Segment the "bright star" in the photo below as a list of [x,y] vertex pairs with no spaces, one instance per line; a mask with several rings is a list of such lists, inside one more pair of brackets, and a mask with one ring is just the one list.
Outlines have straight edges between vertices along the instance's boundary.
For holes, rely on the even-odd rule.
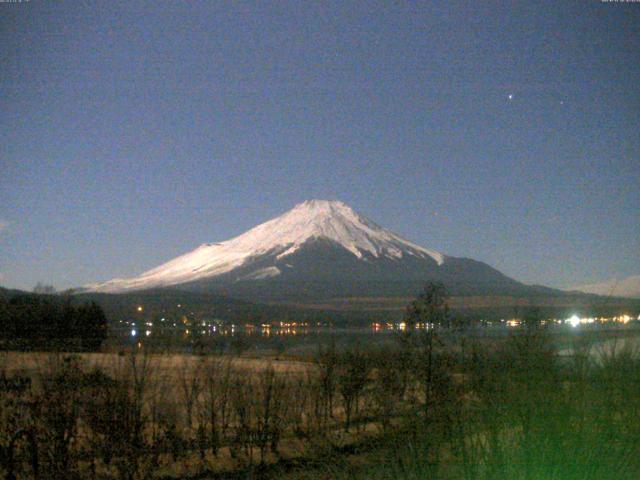
[[513,100],[514,96],[513,94],[509,94],[508,97],[508,98],[510,101]]

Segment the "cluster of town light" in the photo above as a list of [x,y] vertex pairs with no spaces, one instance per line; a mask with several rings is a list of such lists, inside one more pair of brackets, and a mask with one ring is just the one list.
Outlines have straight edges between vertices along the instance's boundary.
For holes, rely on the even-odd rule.
[[[136,322],[132,322],[123,320],[120,320],[120,323],[132,327],[128,334],[132,337],[136,337],[140,333],[136,326]],[[203,320],[201,324],[202,327],[209,328],[209,333],[215,333],[217,330],[217,324],[209,323]],[[143,324],[147,327],[146,328],[143,333],[148,337],[152,335],[153,322],[148,321]],[[192,321],[187,318],[188,317],[183,315],[180,321],[185,327],[190,327],[192,325],[196,325],[196,321]],[[141,304],[135,307],[135,311],[139,313],[144,312],[144,308]],[[193,332],[189,328],[185,328],[184,335],[189,335]],[[159,321],[164,324],[167,320],[164,316]],[[177,327],[178,325],[177,321],[167,323],[172,323],[173,327]],[[208,332],[204,329],[200,331],[203,335]],[[178,308],[182,307],[181,303],[176,305]],[[236,326],[232,326],[232,333],[235,327]]]
[[[560,324],[558,325],[566,324],[575,328],[580,325],[584,325],[600,323],[620,323],[625,324],[635,319],[633,317],[627,314],[611,317],[580,317],[576,314],[573,315],[565,319],[549,319],[540,321],[543,325],[550,324]],[[507,327],[517,327],[521,325],[522,321],[514,317],[513,319],[501,320],[502,323],[506,323]],[[640,315],[636,318],[640,321]]]
[[[613,322],[626,324],[633,319],[631,316],[626,314],[610,318],[598,317],[579,317],[575,314],[564,321],[569,324],[573,327],[576,327],[582,324],[588,324],[609,322]],[[640,320],[640,314],[637,319]]]
[[[561,325],[567,324],[577,328],[579,325],[601,323],[619,323],[626,324],[635,318],[626,314],[610,317],[580,317],[575,314],[570,317],[565,319],[544,319],[539,322],[543,325],[550,325],[554,324]],[[397,330],[404,331],[408,328],[405,322],[391,323],[381,323],[375,322],[371,324],[371,328],[376,332],[387,330]],[[503,324],[509,327],[513,328],[521,326],[524,322],[519,318],[513,318],[509,319],[502,319],[498,321],[487,321],[482,323],[489,326],[495,324]],[[413,327],[417,329],[428,329],[433,325],[426,323],[418,323]],[[640,320],[640,315],[638,315],[637,320]]]
[[[549,319],[541,320],[541,324],[568,324],[575,328],[580,325],[612,322],[625,324],[635,319],[627,314],[611,317],[580,317],[575,314],[565,319]],[[272,328],[276,329],[276,335],[294,335],[298,333],[297,328],[306,329],[310,324],[306,322],[280,322],[260,324],[262,334],[269,336]],[[208,323],[203,320],[200,325],[205,329],[200,330],[202,334],[213,333],[226,334],[230,332],[232,336],[236,330],[236,325],[232,324],[229,328],[225,328],[221,325],[214,323]],[[392,323],[381,323],[375,322],[370,325],[374,331],[391,330],[398,330],[403,331],[408,328],[406,322]],[[499,322],[509,327],[518,327],[523,323],[520,318],[501,319]],[[135,322],[131,322],[120,320],[120,322],[131,326],[130,337],[136,337],[139,333]],[[151,336],[153,324],[152,322],[145,322],[146,329],[144,330],[145,336]],[[420,329],[428,329],[434,326],[428,323],[416,323],[413,328]],[[247,324],[243,326],[247,333],[252,333],[256,326],[252,324]],[[183,315],[181,321],[186,327],[190,326],[192,322]],[[140,313],[144,311],[144,306],[137,306],[136,311]],[[184,335],[189,335],[193,332],[187,328]],[[164,323],[167,319],[163,317],[159,321]],[[487,321],[486,325],[491,325],[495,322]],[[636,319],[640,322],[640,314]],[[178,325],[173,321],[173,327]],[[319,321],[316,326],[322,326]]]
[[[266,323],[260,324],[260,331],[263,336],[271,336],[272,334],[279,335],[296,335],[299,333],[308,333],[309,322],[289,322],[279,321],[281,322]],[[253,333],[255,326],[252,324],[246,324],[244,325],[246,333]]]

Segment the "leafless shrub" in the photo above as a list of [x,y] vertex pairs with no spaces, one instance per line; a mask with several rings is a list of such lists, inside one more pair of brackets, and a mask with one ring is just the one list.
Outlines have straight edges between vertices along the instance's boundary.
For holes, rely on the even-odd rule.
[[402,362],[403,358],[400,351],[396,350],[387,349],[377,353],[375,360],[375,371],[372,392],[371,392],[373,404],[374,414],[378,419],[383,431],[387,431],[390,427],[391,421],[397,414],[401,407],[404,397],[406,386],[406,377],[403,370],[405,367]]
[[266,451],[269,446],[273,453],[277,453],[277,448],[286,422],[287,408],[289,399],[285,398],[286,382],[282,376],[277,375],[271,364],[260,372],[254,389],[255,401],[255,423],[254,432],[256,445],[260,452],[260,462],[264,463]]
[[201,423],[204,427],[204,432],[201,432],[201,441],[208,440],[207,443],[213,454],[216,455],[228,431],[231,420],[232,409],[230,396],[232,379],[238,374],[233,368],[230,360],[214,358],[208,358],[203,365],[203,393],[200,404]]
[[185,408],[185,415],[186,413],[185,423],[187,430],[191,431],[193,427],[193,411],[199,396],[203,388],[200,374],[201,368],[194,368],[190,357],[183,357],[179,366],[178,379],[178,385],[180,393],[180,398]]
[[153,376],[153,370],[150,357],[145,354],[134,353],[120,360],[119,365],[113,365],[114,377],[105,376],[93,385],[92,395],[84,400],[85,420],[91,431],[94,453],[107,465],[114,465],[120,478],[124,480],[131,480],[148,477],[154,466],[150,454],[150,446],[146,440],[145,432],[149,424],[149,416],[146,403],[150,398],[150,383]]
[[312,435],[313,425],[312,427],[313,409],[313,405],[315,381],[315,371],[309,369],[305,375],[297,375],[290,379],[288,383],[287,395],[288,401],[288,423],[294,435],[299,439],[304,439],[309,440]]
[[252,428],[254,419],[253,387],[249,378],[239,375],[235,375],[230,382],[230,397],[233,415],[232,420],[233,432],[230,439],[230,450],[232,457],[240,459],[244,454],[244,459],[249,465],[253,464],[253,448]]
[[323,432],[326,427],[330,417],[333,417],[334,405],[334,399],[337,387],[336,378],[337,368],[339,359],[334,344],[332,343],[327,347],[320,346],[317,354],[315,358],[315,362],[317,369],[317,390],[315,391],[314,412],[317,422],[319,430]]
[[352,420],[352,415],[358,415],[360,400],[367,382],[371,366],[368,357],[358,348],[353,348],[346,351],[340,358],[340,362],[337,371],[337,379],[338,389],[342,397],[345,414],[344,428],[348,433]]

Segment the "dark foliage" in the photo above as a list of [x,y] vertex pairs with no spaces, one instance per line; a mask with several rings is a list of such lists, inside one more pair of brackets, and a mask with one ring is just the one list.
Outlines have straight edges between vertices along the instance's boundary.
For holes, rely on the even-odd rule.
[[74,306],[71,297],[64,297],[49,295],[26,294],[13,297],[9,301],[0,297],[0,344],[10,348],[43,348],[52,349],[63,348],[67,350],[94,350],[100,347],[107,335],[107,321],[103,310],[94,302]]

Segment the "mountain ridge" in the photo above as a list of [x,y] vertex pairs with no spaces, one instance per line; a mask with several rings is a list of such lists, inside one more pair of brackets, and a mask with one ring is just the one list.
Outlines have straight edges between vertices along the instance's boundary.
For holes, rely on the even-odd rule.
[[168,287],[192,291],[219,293],[245,299],[263,301],[289,301],[294,298],[308,301],[337,297],[414,295],[427,282],[442,282],[452,295],[563,295],[561,291],[539,286],[529,286],[510,278],[485,263],[471,259],[448,256],[409,241],[369,220],[340,201],[310,200],[299,204],[287,212],[227,241],[203,244],[191,251],[133,278],[115,280],[86,286],[85,291],[112,293],[120,293]]
[[631,298],[640,298],[640,275],[634,275],[621,279],[615,278],[601,282],[571,287],[566,289],[568,291],[576,291],[593,294],[608,296],[613,296]]

